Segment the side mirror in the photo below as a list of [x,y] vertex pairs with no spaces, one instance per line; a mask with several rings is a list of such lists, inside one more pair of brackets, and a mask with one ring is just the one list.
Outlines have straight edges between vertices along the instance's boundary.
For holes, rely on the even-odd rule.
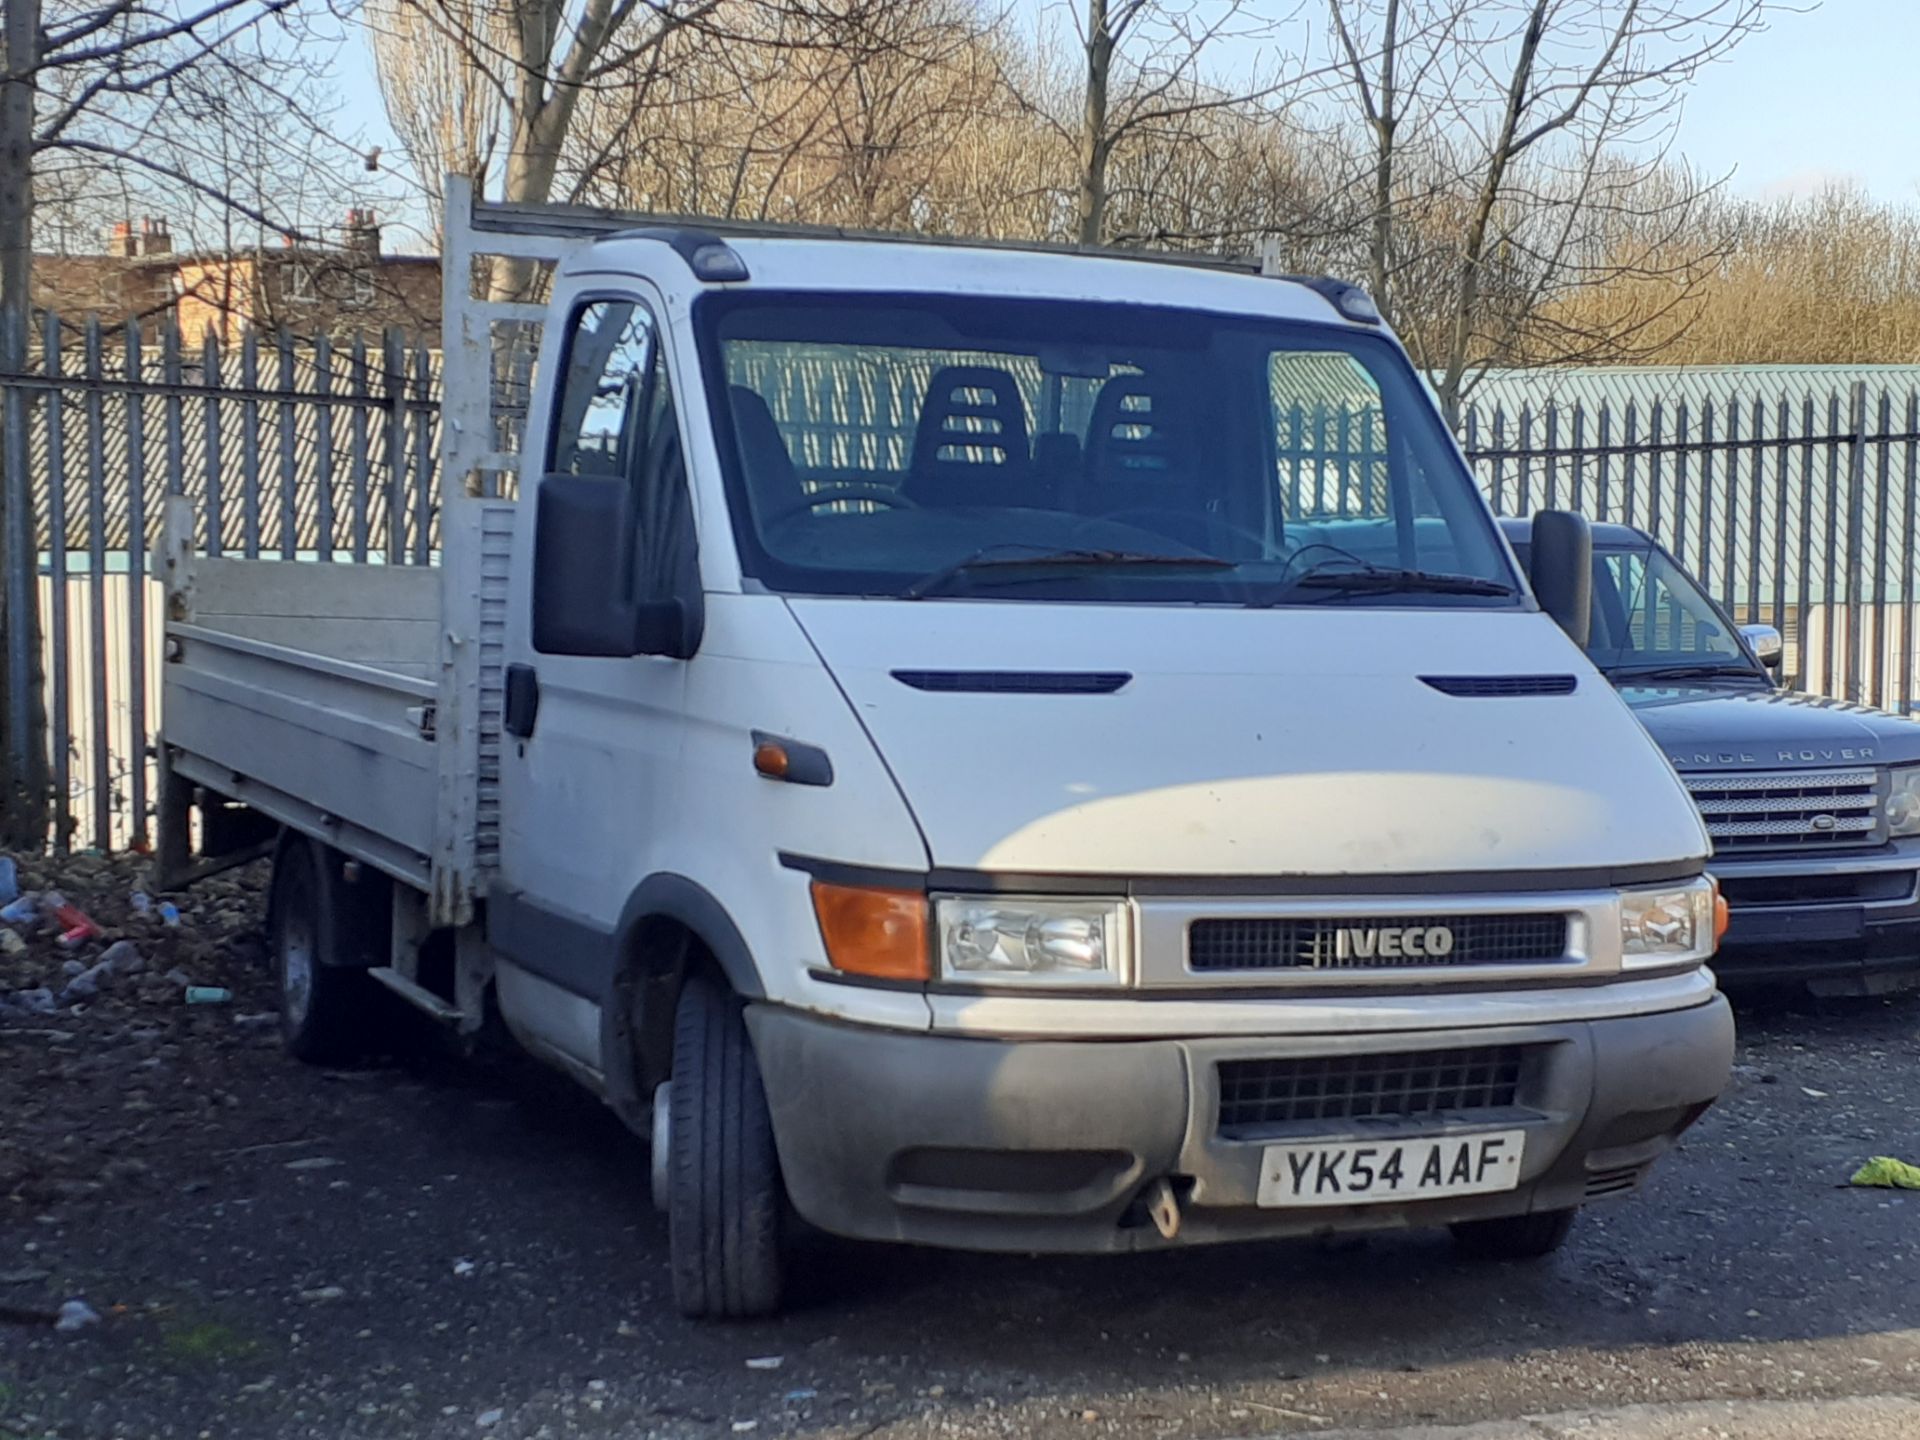
[[1590,638],[1593,579],[1591,530],[1587,517],[1571,511],[1545,510],[1537,512],[1532,520],[1529,581],[1543,609],[1584,649]]
[[638,601],[629,598],[636,540],[630,489],[624,480],[604,476],[552,474],[541,480],[536,504],[532,612],[532,645],[541,654],[623,657],[648,654],[690,659],[697,648],[699,626],[681,598]]
[[1784,642],[1780,631],[1770,624],[1751,624],[1740,627],[1740,634],[1763,666],[1770,670],[1779,671],[1784,662]]

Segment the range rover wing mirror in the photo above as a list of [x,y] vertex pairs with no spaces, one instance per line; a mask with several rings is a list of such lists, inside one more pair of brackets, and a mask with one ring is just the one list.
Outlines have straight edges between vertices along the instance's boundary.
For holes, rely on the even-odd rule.
[[1573,511],[1541,510],[1534,515],[1531,530],[1529,579],[1540,605],[1583,650],[1590,639],[1593,563],[1591,528],[1586,517]]
[[1763,666],[1770,670],[1779,671],[1784,664],[1784,642],[1780,631],[1770,624],[1751,624],[1740,627],[1740,634]]

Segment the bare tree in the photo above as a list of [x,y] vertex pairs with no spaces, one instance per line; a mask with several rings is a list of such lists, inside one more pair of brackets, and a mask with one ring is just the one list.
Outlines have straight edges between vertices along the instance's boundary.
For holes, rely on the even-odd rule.
[[1813,195],[1762,202],[1715,197],[1694,216],[1690,231],[1674,238],[1674,249],[1689,255],[1717,243],[1721,252],[1696,283],[1683,313],[1664,313],[1673,288],[1654,276],[1624,275],[1573,298],[1564,309],[1567,322],[1582,333],[1640,332],[1672,364],[1771,364],[1913,363],[1920,360],[1920,212],[1910,205],[1877,202],[1857,189],[1836,185]]
[[1211,55],[1225,40],[1253,46],[1272,36],[1280,22],[1257,12],[1250,0],[1087,0],[1084,15],[1074,15],[1083,61],[1075,136],[1077,155],[1073,233],[1080,244],[1099,244],[1108,230],[1109,175],[1116,153],[1136,137],[1208,111],[1232,109],[1276,93],[1281,81],[1264,71],[1232,85],[1205,73]]
[[584,196],[601,203],[668,211],[926,230],[949,230],[975,212],[956,157],[1021,113],[1001,74],[1007,60],[990,19],[968,0],[915,0],[913,4],[857,3],[813,13],[793,11],[719,17],[732,39],[716,45],[708,35],[684,32],[659,69],[588,99],[565,164]]
[[[235,223],[246,225],[257,245],[264,233],[298,234],[303,214],[347,162],[358,160],[314,103],[314,33],[291,0],[6,0],[6,64],[0,104],[0,371],[24,371],[32,294],[36,194],[55,200],[70,226],[117,203],[123,216],[137,200],[165,197],[168,208],[193,212],[230,236]],[[0,424],[1,628],[8,662],[0,674],[0,753],[0,841],[30,846],[44,838],[46,818],[46,737],[37,669],[36,532],[27,467],[27,406],[22,388],[11,385]]]
[[[682,31],[710,27],[724,0],[388,0],[370,13],[368,20],[379,32],[380,74],[390,116],[408,146],[415,169],[425,173],[451,161],[488,161],[497,194],[508,202],[537,203],[552,199],[573,124],[584,98],[624,77],[657,73],[662,57]],[[501,262],[492,267],[491,291],[498,298],[521,298],[533,294],[539,271],[527,262]],[[432,87],[408,83],[415,55],[432,55],[428,69],[440,78]]]
[[1686,84],[1763,24],[1772,0],[1328,0],[1330,51],[1346,76],[1346,135],[1360,134],[1355,180],[1365,193],[1366,236],[1363,270],[1453,414],[1472,379],[1490,363],[1534,359],[1623,358],[1656,326],[1606,334],[1578,331],[1567,321],[1569,296],[1659,264],[1679,294],[1697,282],[1715,251],[1681,254],[1674,245],[1712,185],[1665,162]]
[[[1396,170],[1408,138],[1402,133],[1412,95],[1413,124],[1434,123],[1435,116],[1422,112],[1422,102],[1438,100],[1435,71],[1451,53],[1473,0],[1388,0],[1378,9],[1332,0],[1329,7],[1341,76],[1348,81],[1365,126],[1366,163],[1371,192],[1367,200],[1367,285],[1383,312],[1391,318],[1394,309],[1396,230],[1396,223],[1410,199],[1396,184],[1406,178]],[[1363,17],[1377,21],[1365,37],[1370,51],[1363,53],[1359,36]]]
[[492,173],[499,147],[505,94],[474,41],[483,36],[496,48],[510,43],[506,7],[497,0],[437,0],[430,10],[405,0],[368,0],[364,11],[387,115],[413,162],[420,184],[437,211],[444,176],[452,172],[484,179]]

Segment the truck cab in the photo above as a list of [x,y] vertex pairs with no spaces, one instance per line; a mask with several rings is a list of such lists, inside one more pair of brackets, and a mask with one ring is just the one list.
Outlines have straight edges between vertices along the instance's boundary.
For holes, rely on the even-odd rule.
[[[1670,552],[1636,527],[1609,523],[1593,527],[1593,610],[1588,652],[1667,755],[1693,795],[1716,846],[1712,869],[1730,906],[1731,921],[1716,967],[1725,986],[1797,984],[1827,995],[1878,993],[1920,985],[1920,726],[1894,714],[1785,687],[1779,677],[1785,650],[1778,630],[1768,625],[1738,626]],[[1502,527],[1522,558],[1529,553],[1531,522],[1503,519]]]
[[[648,1137],[681,1308],[695,1315],[761,1314],[777,1306],[796,1223],[857,1239],[1011,1251],[1113,1251],[1412,1226],[1447,1226],[1474,1253],[1537,1256],[1559,1245],[1582,1204],[1630,1192],[1727,1082],[1733,1025],[1708,965],[1722,920],[1700,817],[1645,732],[1568,636],[1585,628],[1589,560],[1577,517],[1548,517],[1529,583],[1399,344],[1352,287],[1206,262],[627,223],[560,250],[512,498],[449,498],[433,735],[397,739],[423,688],[220,632],[259,585],[238,561],[177,554],[170,771],[284,826],[274,939],[297,1050],[348,1042],[369,981],[471,1031],[492,1008],[527,1049],[578,1077]],[[389,709],[379,742],[439,779],[435,824],[403,829],[330,766],[295,770],[264,724],[340,728],[345,679]],[[456,192],[450,225],[515,222]],[[287,699],[294,678],[331,696],[324,717]],[[469,436],[450,359],[451,445]],[[247,686],[279,699],[224,709]]]

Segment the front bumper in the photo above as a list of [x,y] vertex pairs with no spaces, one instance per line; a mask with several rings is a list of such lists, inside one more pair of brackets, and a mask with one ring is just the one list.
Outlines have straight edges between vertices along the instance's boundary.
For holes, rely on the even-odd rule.
[[[1117,1041],[1008,1041],[882,1031],[761,1003],[746,1014],[768,1095],[786,1186],[799,1214],[823,1230],[850,1237],[999,1251],[1104,1252],[1267,1237],[1431,1225],[1562,1208],[1633,1189],[1655,1159],[1722,1091],[1730,1073],[1734,1033],[1727,1004],[1718,994],[1691,1009],[1627,1018],[1410,1034]],[[1492,1044],[1522,1046],[1529,1057],[1514,1107],[1436,1119],[1315,1122],[1242,1140],[1219,1135],[1216,1066],[1225,1060],[1442,1050]],[[1307,1209],[1262,1209],[1255,1201],[1266,1144],[1344,1136],[1372,1143],[1434,1133],[1465,1134],[1519,1126],[1528,1132],[1519,1188],[1494,1195]],[[1171,1242],[1147,1219],[1144,1192],[1162,1178],[1183,1198],[1181,1226]]]
[[1711,867],[1730,903],[1730,927],[1713,964],[1724,988],[1810,982],[1827,991],[1866,993],[1920,983],[1920,842],[1908,838],[1865,852],[1790,858],[1717,858]]

